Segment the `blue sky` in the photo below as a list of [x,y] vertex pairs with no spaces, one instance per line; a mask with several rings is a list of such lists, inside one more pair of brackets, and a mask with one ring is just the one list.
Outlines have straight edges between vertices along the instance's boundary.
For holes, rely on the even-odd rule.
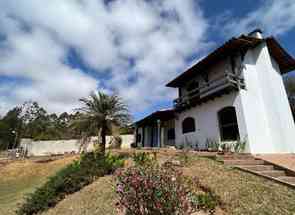
[[135,119],[138,119],[158,109],[170,107],[177,90],[166,88],[165,84],[182,72],[193,63],[233,36],[237,36],[242,33],[247,33],[257,27],[262,29],[265,36],[274,35],[291,54],[295,57],[295,0],[278,1],[274,0],[249,0],[239,1],[229,0],[223,1],[203,0],[199,1],[195,0],[114,0],[110,1],[96,0],[53,0],[47,1],[29,0],[23,1],[0,1],[0,114],[4,114],[8,109],[29,100],[37,101],[50,112],[56,112],[71,111],[79,106],[78,98],[87,96],[92,91],[103,91],[107,93],[117,93],[126,100]]

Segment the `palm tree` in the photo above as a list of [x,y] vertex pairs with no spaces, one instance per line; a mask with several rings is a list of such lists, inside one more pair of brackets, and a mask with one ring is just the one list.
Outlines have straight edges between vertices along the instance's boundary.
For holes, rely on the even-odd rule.
[[101,152],[105,152],[106,141],[106,137],[107,133],[111,133],[114,127],[123,126],[130,122],[130,117],[127,105],[126,105],[118,95],[108,95],[102,92],[97,92],[99,93],[92,92],[89,97],[79,99],[83,103],[83,107],[78,109],[81,113],[78,120],[81,128],[89,134],[95,132],[101,139],[100,143],[100,147]]

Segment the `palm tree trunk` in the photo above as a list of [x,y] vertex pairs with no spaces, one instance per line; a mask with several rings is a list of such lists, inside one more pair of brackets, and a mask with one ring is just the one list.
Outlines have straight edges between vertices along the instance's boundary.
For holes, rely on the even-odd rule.
[[100,149],[102,153],[105,153],[106,143],[106,127],[107,126],[103,125],[101,131],[101,136],[102,140],[101,138],[101,144]]

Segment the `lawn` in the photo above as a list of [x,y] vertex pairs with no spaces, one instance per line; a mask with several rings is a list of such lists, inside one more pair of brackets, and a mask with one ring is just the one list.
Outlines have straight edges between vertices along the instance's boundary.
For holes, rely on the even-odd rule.
[[193,157],[184,171],[186,175],[194,176],[198,177],[201,183],[214,191],[224,204],[224,208],[227,214],[255,214],[260,215],[265,214],[269,214],[295,215],[295,190],[285,186],[257,176],[224,166],[224,165],[210,159],[197,157]]
[[25,194],[31,192],[45,181],[47,177],[53,174],[61,168],[72,161],[76,157],[68,157],[66,158],[44,163],[38,163],[31,160],[16,161],[9,164],[3,167],[0,167],[0,214],[4,214],[6,215],[13,214],[18,204],[22,201]]
[[[195,176],[199,179],[201,184],[210,188],[221,200],[224,213],[220,214],[291,214],[295,215],[295,190],[257,176],[227,167],[214,160],[194,155],[190,155],[185,166],[183,168],[185,175]],[[33,163],[29,161],[13,163],[0,170],[0,214],[11,214],[17,202],[21,201],[23,194],[32,190],[37,186],[43,183],[45,179],[48,175],[52,174],[71,160],[71,159],[39,164]],[[116,194],[114,190],[115,180],[112,176],[106,176],[85,187],[80,191],[68,196],[54,207],[48,211],[43,213],[43,215],[53,215],[57,214],[72,215],[79,215],[86,214],[101,215],[116,214],[115,202],[116,200]],[[162,162],[169,159],[176,159],[183,160],[183,154],[180,156],[173,153],[163,151],[156,156]]]
[[116,193],[114,192],[114,188],[115,182],[112,176],[106,176],[100,178],[80,191],[67,197],[62,201],[54,208],[41,214],[44,215],[54,215],[58,214],[69,215],[113,215],[117,214],[115,206],[115,199]]

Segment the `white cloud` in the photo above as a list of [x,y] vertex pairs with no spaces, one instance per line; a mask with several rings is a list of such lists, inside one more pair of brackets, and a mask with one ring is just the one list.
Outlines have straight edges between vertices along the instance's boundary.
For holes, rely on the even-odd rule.
[[[117,91],[127,100],[133,111],[142,110],[162,100],[170,100],[174,94],[171,90],[165,88],[165,83],[176,76],[186,64],[186,58],[206,48],[206,31],[208,26],[197,1],[189,0],[184,1],[178,0],[147,1],[121,0],[110,1],[106,6],[103,0],[55,0],[47,1],[31,0],[23,1],[12,0],[0,2],[0,34],[5,35],[7,40],[0,42],[0,75],[21,78],[28,80],[15,85],[1,86],[0,93],[3,102],[1,106],[6,108],[29,99],[38,101],[50,111],[68,111],[77,106],[78,98],[88,95],[91,90],[100,89],[108,91],[113,90]],[[73,48],[78,51],[79,56],[91,69],[96,71],[100,76],[112,77],[108,80],[98,80],[81,70],[73,68],[65,62],[69,48]],[[6,88],[10,89],[8,94]]]
[[221,26],[226,36],[238,35],[242,33],[246,33],[251,31],[256,28],[261,28],[266,35],[281,35],[288,32],[295,27],[295,0],[279,0],[281,1],[273,0],[265,0],[260,2],[263,4],[257,6],[256,10],[250,12],[241,18],[236,18],[231,16],[227,10],[225,18],[223,15],[221,22],[218,22],[218,26]]

